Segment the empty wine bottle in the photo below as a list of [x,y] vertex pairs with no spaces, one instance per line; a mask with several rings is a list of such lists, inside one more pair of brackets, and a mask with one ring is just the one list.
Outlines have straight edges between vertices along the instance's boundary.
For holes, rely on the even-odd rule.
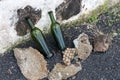
[[66,47],[65,44],[61,30],[60,25],[55,19],[52,11],[49,11],[48,13],[51,20],[51,28],[50,26],[52,34],[54,37],[57,43],[59,48],[63,51],[64,51]]
[[48,58],[50,58],[52,55],[52,53],[50,52],[48,47],[45,41],[45,39],[41,31],[41,30],[34,26],[30,18],[26,18],[26,20],[29,25],[31,29],[31,36],[35,42],[37,42],[40,47],[41,52],[44,53],[43,55]]

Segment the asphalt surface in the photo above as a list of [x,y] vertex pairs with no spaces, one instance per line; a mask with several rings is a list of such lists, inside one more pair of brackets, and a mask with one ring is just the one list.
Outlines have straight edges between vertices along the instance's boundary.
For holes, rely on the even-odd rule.
[[[74,76],[68,79],[69,80],[120,80],[120,37],[119,35],[114,37],[112,43],[110,47],[107,52],[101,53],[91,53],[91,55],[85,60],[81,62],[82,66],[82,70]],[[13,50],[10,51],[5,53],[5,54],[6,55],[0,56],[0,80],[27,80],[22,74],[18,66],[17,65],[16,59],[15,59]],[[115,15],[112,13],[105,13],[101,14],[98,18],[98,21],[96,25],[98,27],[100,27],[101,31],[106,32],[104,33],[115,31],[118,33],[119,33],[120,29],[120,16],[116,16],[116,17],[114,16],[120,13],[120,12],[115,13]],[[84,32],[88,34],[89,36],[91,35],[87,29],[87,25],[83,25],[76,27],[66,28],[63,32],[65,38],[65,42],[68,48],[69,47],[74,47],[73,42],[72,42],[80,33]],[[54,55],[50,60],[46,59],[49,65],[48,68],[50,70],[53,68],[54,64],[58,63],[56,62],[61,62],[62,57],[61,55],[61,51],[55,46],[57,46],[51,34],[47,35],[46,34],[46,38],[49,46],[51,50],[54,54]],[[19,45],[16,47],[25,48],[26,48],[30,46],[39,50],[39,48],[33,41],[29,41],[29,42]],[[117,19],[116,21],[112,22],[112,24],[109,24],[109,20],[114,20]],[[48,80],[46,79],[48,78],[44,79],[42,80]],[[92,39],[89,40],[92,42]]]

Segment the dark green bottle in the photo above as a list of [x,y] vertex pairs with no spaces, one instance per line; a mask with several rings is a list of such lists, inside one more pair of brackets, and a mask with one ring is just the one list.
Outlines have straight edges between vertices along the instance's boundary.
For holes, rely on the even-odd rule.
[[65,44],[61,30],[60,25],[58,22],[57,23],[55,19],[52,11],[48,12],[48,13],[51,20],[51,31],[58,45],[58,46],[62,51],[65,50],[66,47]]
[[26,20],[29,25],[31,29],[31,36],[35,42],[37,42],[40,47],[41,52],[44,53],[43,55],[48,58],[52,57],[52,53],[50,52],[47,45],[45,41],[45,39],[41,31],[41,30],[34,26],[30,18],[26,18]]

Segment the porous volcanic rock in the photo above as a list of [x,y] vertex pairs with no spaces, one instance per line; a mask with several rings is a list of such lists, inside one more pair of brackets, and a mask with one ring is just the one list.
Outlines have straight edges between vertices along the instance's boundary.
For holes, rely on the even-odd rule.
[[80,63],[76,65],[72,64],[68,66],[63,65],[59,63],[58,62],[50,73],[48,77],[49,80],[59,80],[66,79],[78,73],[82,68]]
[[83,33],[79,35],[77,39],[74,40],[74,43],[76,47],[78,52],[77,52],[80,59],[84,60],[89,56],[92,51],[92,46],[89,41],[88,35],[84,33]]

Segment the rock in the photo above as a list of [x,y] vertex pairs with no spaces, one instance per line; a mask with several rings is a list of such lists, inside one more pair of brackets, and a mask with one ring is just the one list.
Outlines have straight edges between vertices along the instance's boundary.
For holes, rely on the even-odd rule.
[[78,38],[73,41],[75,46],[77,49],[79,58],[84,60],[89,56],[92,51],[92,45],[90,45],[89,39],[87,34],[83,33],[79,35]]
[[41,79],[47,77],[48,73],[47,69],[46,65],[47,67],[47,63],[44,58],[42,54],[39,53],[41,52],[39,52],[35,49],[34,49],[31,47],[27,48],[23,48],[25,49],[18,48],[15,48],[14,51],[15,58],[17,59],[17,63],[21,71],[26,78],[32,80],[36,80]]
[[48,77],[49,80],[59,80],[66,79],[78,73],[82,68],[80,63],[77,65],[72,64],[68,66],[63,65],[59,63],[58,62],[50,73]]
[[94,52],[103,52],[107,51],[110,45],[112,40],[110,36],[104,34],[101,34],[97,35],[94,39]]

